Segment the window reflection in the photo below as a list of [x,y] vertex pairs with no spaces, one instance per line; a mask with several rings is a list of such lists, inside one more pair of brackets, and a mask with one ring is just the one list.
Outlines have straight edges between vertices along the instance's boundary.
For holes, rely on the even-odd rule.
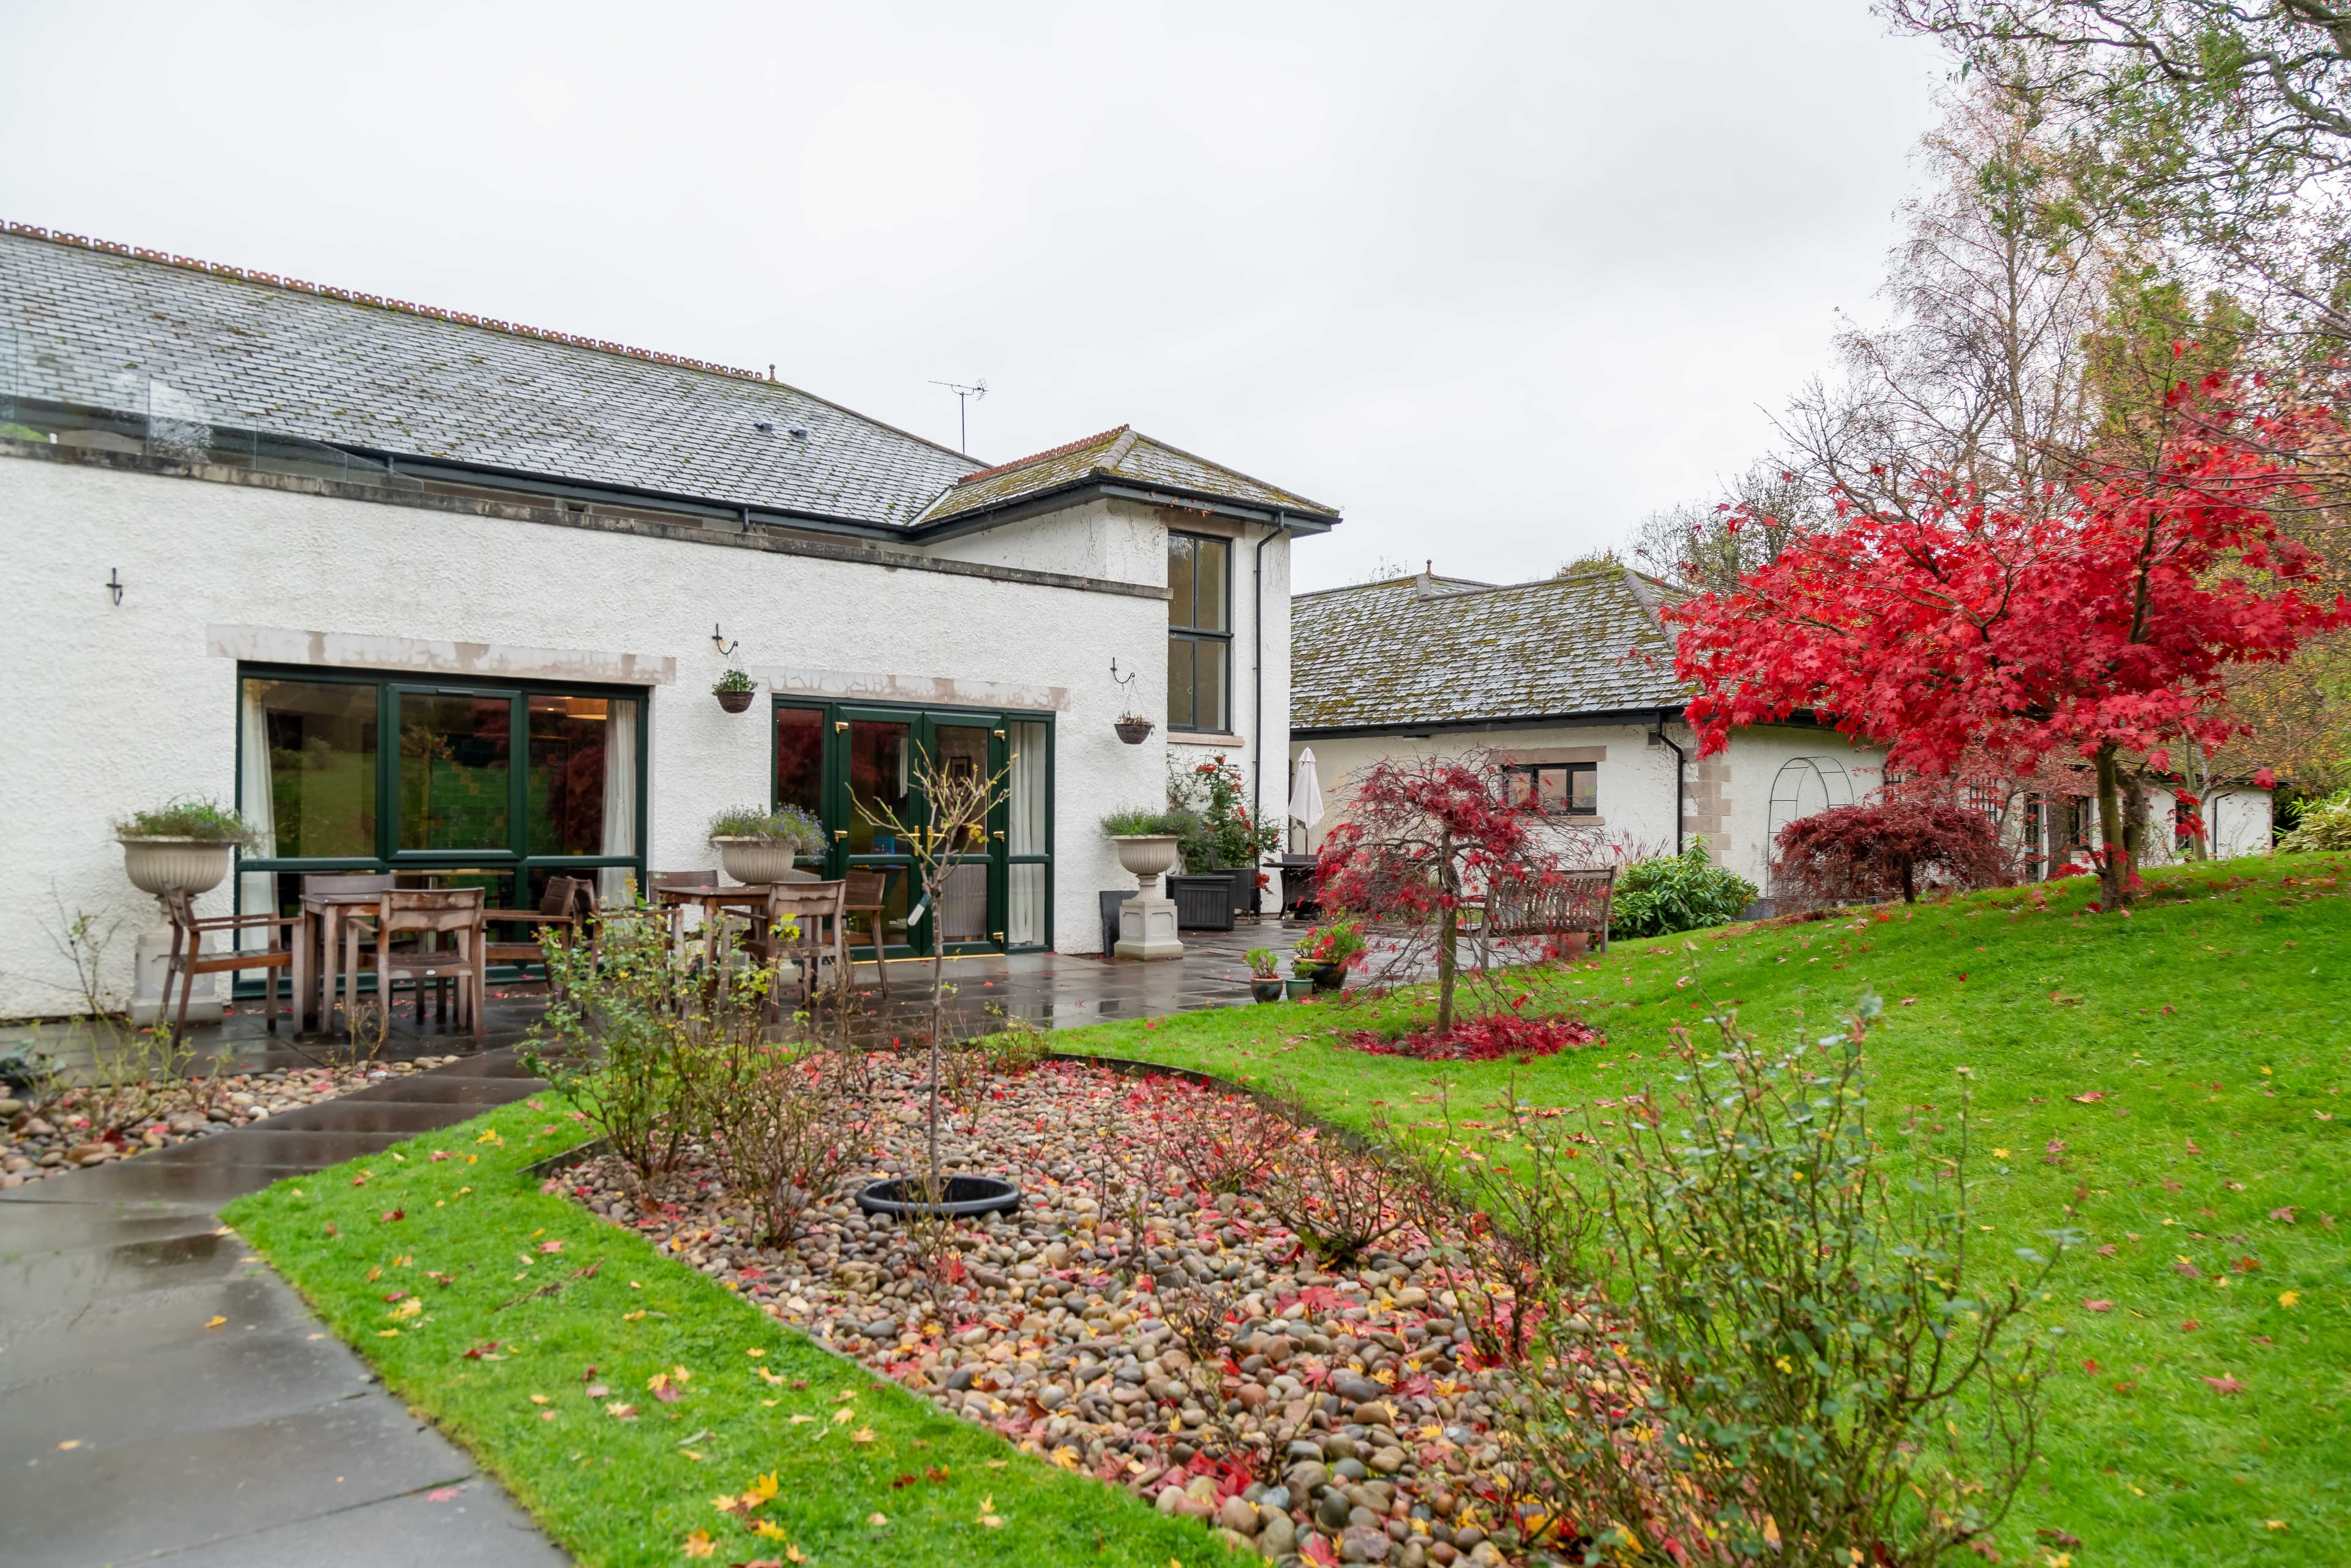
[[508,842],[512,703],[508,697],[407,692],[400,697],[400,848],[406,850],[507,849]]

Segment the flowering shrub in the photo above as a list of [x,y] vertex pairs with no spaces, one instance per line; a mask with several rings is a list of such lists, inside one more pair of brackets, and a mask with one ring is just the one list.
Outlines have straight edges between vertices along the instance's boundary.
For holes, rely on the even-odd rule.
[[2014,858],[2000,844],[1994,824],[1984,813],[1947,800],[1907,798],[1876,804],[1834,807],[1785,825],[1775,839],[1774,894],[1804,902],[1884,901],[1898,895],[1907,903],[1915,903],[1919,878],[1931,873],[1938,883],[1959,890],[2008,884],[2015,880]]
[[1191,819],[1182,849],[1188,870],[1197,873],[1222,868],[1252,867],[1280,846],[1280,830],[1279,822],[1259,822],[1247,806],[1246,781],[1241,770],[1219,753],[1211,761],[1179,769],[1171,768],[1168,783],[1170,812]]
[[1327,966],[1353,967],[1367,949],[1358,920],[1345,917],[1316,928],[1292,951],[1292,972],[1304,976]]

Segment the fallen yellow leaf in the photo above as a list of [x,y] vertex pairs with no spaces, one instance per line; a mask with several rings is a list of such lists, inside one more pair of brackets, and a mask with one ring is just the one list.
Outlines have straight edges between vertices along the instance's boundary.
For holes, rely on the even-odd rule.
[[872,1429],[869,1427],[861,1427],[852,1437],[852,1443],[868,1444],[876,1440]]
[[843,1424],[853,1418],[853,1412],[845,1408],[835,1410],[832,1419],[834,1424]]
[[786,1532],[771,1521],[762,1520],[754,1522],[751,1527],[755,1533],[768,1540],[782,1540]]
[[217,1328],[224,1325],[227,1321],[225,1316],[215,1315],[209,1320],[204,1326],[207,1330]]
[[716,1547],[707,1531],[697,1529],[685,1538],[682,1549],[685,1555],[696,1558],[709,1557],[713,1552]]
[[79,1447],[82,1440],[77,1439],[70,1439],[57,1443],[57,1448],[61,1451],[69,1451]]
[[532,1404],[544,1406],[550,1402],[549,1396],[536,1392],[528,1396]]
[[868,1517],[866,1521],[869,1526],[874,1528],[882,1528],[886,1526],[889,1522],[885,1515],[877,1511]]

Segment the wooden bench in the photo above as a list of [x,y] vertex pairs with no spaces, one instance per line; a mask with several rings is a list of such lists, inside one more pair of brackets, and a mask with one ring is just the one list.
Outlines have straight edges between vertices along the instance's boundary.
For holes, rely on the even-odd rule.
[[1596,951],[1606,952],[1616,868],[1613,866],[1566,871],[1544,886],[1503,886],[1490,891],[1483,902],[1486,934],[1496,936],[1558,936],[1581,931],[1594,938]]

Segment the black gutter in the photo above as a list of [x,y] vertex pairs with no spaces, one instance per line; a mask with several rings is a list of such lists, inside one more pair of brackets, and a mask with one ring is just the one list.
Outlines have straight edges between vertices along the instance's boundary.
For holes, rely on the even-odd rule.
[[[1265,594],[1263,577],[1263,550],[1275,538],[1282,537],[1284,531],[1279,512],[1273,525],[1256,548],[1253,558],[1255,606],[1253,622],[1255,650],[1253,671],[1254,695],[1252,751],[1253,758],[1253,798],[1260,831],[1265,807],[1262,792],[1264,749],[1263,700],[1265,688],[1263,664],[1265,643],[1263,622]],[[1287,839],[1285,815],[1282,842],[1286,848]]]
[[1660,708],[1656,713],[1655,737],[1659,742],[1674,750],[1677,759],[1675,793],[1676,819],[1675,854],[1678,857],[1683,852],[1685,819],[1685,775],[1687,760],[1687,754],[1681,746],[1665,734],[1665,727],[1671,710]]
[[520,494],[621,506],[641,503],[684,515],[735,523],[747,532],[751,524],[766,524],[904,543],[914,537],[906,528],[835,515],[767,507],[616,484],[586,484],[498,465],[365,447],[345,443],[319,444],[381,462],[408,479],[455,483],[475,482],[484,487],[507,489]]

